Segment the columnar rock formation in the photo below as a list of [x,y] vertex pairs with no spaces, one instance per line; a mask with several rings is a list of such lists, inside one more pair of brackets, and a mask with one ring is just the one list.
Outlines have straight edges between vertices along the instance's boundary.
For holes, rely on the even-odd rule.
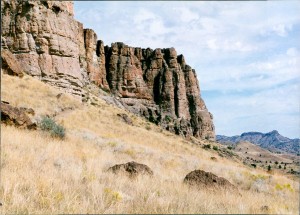
[[2,48],[9,50],[21,64],[24,72],[80,97],[85,94],[84,87],[88,85],[93,84],[106,91],[110,91],[121,103],[123,107],[175,133],[185,136],[194,136],[198,138],[215,139],[212,117],[200,96],[200,90],[195,70],[187,65],[183,56],[178,54],[174,48],[162,49],[146,49],[130,47],[120,42],[115,43],[105,47],[103,41],[97,40],[97,36],[92,29],[83,29],[83,25],[74,19],[73,3],[64,1],[44,1],[2,0],[1,10],[2,16]]

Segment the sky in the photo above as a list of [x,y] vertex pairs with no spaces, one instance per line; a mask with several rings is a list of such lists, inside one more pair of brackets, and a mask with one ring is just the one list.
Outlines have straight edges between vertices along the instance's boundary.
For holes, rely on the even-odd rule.
[[75,18],[84,24],[84,28],[92,28],[97,34],[99,39],[103,40],[105,45],[109,45],[113,42],[122,42],[133,47],[152,48],[164,48],[173,47],[177,50],[177,54],[183,54],[187,63],[196,70],[200,85],[201,95],[204,100],[209,111],[213,114],[216,134],[231,136],[250,131],[268,132],[277,129],[281,135],[293,138],[299,138],[300,132],[300,17],[300,1],[240,1],[236,2],[218,1],[165,1],[161,2],[153,1],[127,1],[123,2],[113,1],[74,1]]

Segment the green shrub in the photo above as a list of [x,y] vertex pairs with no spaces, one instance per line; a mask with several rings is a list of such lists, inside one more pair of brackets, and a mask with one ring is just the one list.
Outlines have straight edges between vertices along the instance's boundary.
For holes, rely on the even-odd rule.
[[251,164],[252,167],[256,168],[256,164]]
[[234,148],[232,146],[228,146],[227,149],[232,150]]
[[268,165],[268,171],[271,171],[271,167],[272,166]]
[[54,128],[56,124],[54,120],[49,117],[43,117],[40,123],[40,127],[42,130],[46,130],[47,131],[52,130],[53,126]]
[[213,150],[218,151],[218,147],[217,146],[213,146]]
[[39,125],[41,129],[50,133],[52,137],[63,139],[65,136],[65,128],[62,126],[57,124],[52,118],[48,117],[43,117]]

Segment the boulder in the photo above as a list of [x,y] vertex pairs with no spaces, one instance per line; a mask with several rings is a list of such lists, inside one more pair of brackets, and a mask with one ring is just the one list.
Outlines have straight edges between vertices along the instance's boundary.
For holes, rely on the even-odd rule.
[[209,172],[206,172],[202,170],[195,170],[186,175],[186,177],[184,179],[184,183],[186,183],[190,185],[195,186],[201,189],[202,188],[206,188],[215,190],[224,189],[224,190],[237,191],[238,193],[238,189],[226,179],[221,177],[219,177]]
[[36,129],[37,127],[36,123],[33,123],[30,119],[27,114],[30,113],[30,114],[34,114],[34,113],[33,109],[21,108],[14,107],[6,103],[2,102],[1,103],[1,122],[8,125],[13,125],[17,127],[31,129]]
[[132,161],[131,162],[127,162],[129,163],[115,165],[109,168],[108,171],[112,171],[114,173],[118,173],[122,172],[125,173],[131,177],[134,177],[140,175],[153,175],[153,171],[146,165],[142,164]]

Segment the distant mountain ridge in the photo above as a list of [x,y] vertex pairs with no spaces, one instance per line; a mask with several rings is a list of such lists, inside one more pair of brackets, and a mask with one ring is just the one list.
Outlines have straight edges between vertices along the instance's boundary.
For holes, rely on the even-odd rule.
[[267,133],[255,132],[246,132],[239,135],[234,136],[230,137],[222,135],[216,135],[216,140],[221,143],[226,144],[232,144],[237,143],[243,141],[247,141],[266,149],[276,152],[285,152],[294,154],[298,154],[299,152],[300,139],[298,138],[294,139],[290,139],[281,135],[277,130],[273,130],[273,131]]

